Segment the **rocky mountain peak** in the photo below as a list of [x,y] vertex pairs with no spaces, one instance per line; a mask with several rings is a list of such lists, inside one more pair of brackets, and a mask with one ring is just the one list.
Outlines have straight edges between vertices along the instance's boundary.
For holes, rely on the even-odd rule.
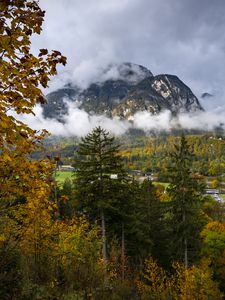
[[174,114],[182,112],[194,112],[199,110],[203,110],[196,96],[192,93],[191,89],[180,80],[177,76],[165,74],[154,76],[148,69],[143,66],[130,63],[124,63],[120,64],[114,64],[106,67],[99,79],[84,90],[68,85],[63,88],[51,93],[46,96],[48,104],[44,106],[44,117],[55,118],[63,122],[63,116],[68,113],[68,108],[65,99],[74,102],[80,109],[84,110],[90,114],[102,114],[112,118],[116,116],[122,119],[132,120],[132,116],[139,111],[147,111],[153,114],[157,114],[164,110],[169,110]]
[[112,80],[114,81],[121,80],[131,84],[136,84],[148,77],[153,77],[153,75],[150,70],[149,70],[145,67],[141,65],[136,64],[127,62],[119,64],[111,64],[107,66],[104,70],[102,75],[99,80],[103,80],[103,83],[108,80]]
[[176,113],[177,112],[192,112],[200,110],[202,110],[202,108],[196,96],[192,93],[191,89],[180,80],[177,76],[168,74],[161,74],[163,75],[159,75],[155,76],[152,82],[152,86],[163,98],[167,100],[171,111]]

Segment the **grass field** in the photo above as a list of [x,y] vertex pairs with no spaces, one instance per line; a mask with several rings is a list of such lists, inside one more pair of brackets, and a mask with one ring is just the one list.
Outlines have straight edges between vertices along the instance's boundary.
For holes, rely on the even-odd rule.
[[[55,179],[56,177],[56,181],[60,184],[63,184],[66,178],[72,179],[73,171],[57,171],[56,174]],[[169,183],[158,182],[154,182],[152,183],[156,185],[158,184],[162,185],[166,188],[168,187]]]
[[57,171],[56,174],[55,179],[56,177],[56,181],[60,184],[63,184],[66,178],[72,179],[73,171]]
[[163,185],[166,189],[169,185],[169,183],[161,182],[153,182],[154,185],[158,185],[156,184],[161,185]]
[[225,194],[220,194],[220,197],[225,200]]

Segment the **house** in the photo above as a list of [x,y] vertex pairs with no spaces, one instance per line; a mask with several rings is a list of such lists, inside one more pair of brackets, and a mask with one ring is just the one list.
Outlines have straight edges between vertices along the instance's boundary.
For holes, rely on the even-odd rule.
[[58,165],[58,170],[61,171],[75,171],[75,168],[73,166],[69,165],[60,165],[59,167]]

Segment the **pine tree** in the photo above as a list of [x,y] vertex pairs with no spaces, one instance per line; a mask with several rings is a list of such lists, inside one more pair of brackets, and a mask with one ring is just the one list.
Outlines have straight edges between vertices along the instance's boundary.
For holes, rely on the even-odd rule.
[[141,195],[140,203],[140,207],[142,228],[143,233],[145,237],[142,242],[148,244],[142,248],[149,252],[145,254],[150,255],[159,262],[160,266],[165,266],[167,263],[167,243],[168,241],[165,218],[164,219],[165,207],[165,203],[161,202],[159,196],[159,192],[157,191],[157,187],[153,185],[151,181],[147,179],[141,185],[140,195]]
[[171,200],[170,205],[171,235],[171,243],[172,259],[183,260],[186,268],[187,268],[189,263],[195,259],[199,249],[200,243],[200,238],[199,234],[203,223],[203,220],[201,208],[202,198],[201,194],[203,187],[202,183],[199,183],[192,173],[191,168],[193,156],[192,152],[184,136],[182,136],[179,144],[175,145],[175,149],[172,154],[173,162],[173,168],[169,171],[171,172],[170,176],[171,182],[168,189]]
[[75,166],[78,171],[76,171],[75,180],[76,195],[79,202],[80,210],[87,215],[90,220],[101,220],[103,243],[103,257],[106,261],[106,218],[116,219],[114,218],[120,212],[121,194],[122,196],[126,185],[126,174],[124,170],[122,160],[118,153],[119,146],[115,144],[115,139],[109,135],[109,133],[100,127],[98,127],[81,140],[77,153],[77,157],[75,160]]
[[58,200],[59,218],[62,219],[71,219],[75,214],[75,209],[74,205],[73,196],[72,181],[68,178],[66,178],[61,189],[59,191],[59,202]]

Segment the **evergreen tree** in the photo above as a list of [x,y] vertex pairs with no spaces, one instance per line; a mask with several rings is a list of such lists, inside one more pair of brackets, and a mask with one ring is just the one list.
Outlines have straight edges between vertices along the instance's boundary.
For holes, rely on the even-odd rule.
[[192,152],[184,136],[182,136],[179,144],[175,145],[175,149],[172,154],[173,162],[173,168],[169,170],[171,173],[170,177],[171,181],[170,185],[168,189],[171,200],[169,204],[170,210],[171,232],[171,259],[183,260],[186,268],[190,262],[196,259],[200,245],[200,238],[199,234],[203,224],[203,220],[201,208],[202,200],[201,191],[202,193],[203,186],[194,176],[191,171],[192,160],[193,156]]
[[59,214],[59,218],[62,219],[72,219],[72,218],[75,214],[75,209],[74,204],[72,182],[69,178],[66,178],[63,184],[62,189],[60,189],[58,204]]
[[165,212],[165,203],[161,202],[157,191],[157,187],[153,185],[150,180],[145,180],[141,185],[141,195],[140,204],[141,220],[143,233],[145,237],[142,242],[150,245],[141,248],[147,252],[145,258],[150,254],[155,259],[156,259],[161,266],[167,266],[167,241],[168,243],[167,236],[166,224],[164,216]]
[[79,207],[82,212],[86,214],[89,219],[94,220],[100,219],[101,223],[103,240],[103,256],[106,261],[106,232],[105,234],[106,218],[116,219],[119,214],[121,201],[126,200],[121,198],[124,193],[126,185],[126,174],[124,170],[122,160],[118,153],[119,147],[115,142],[114,137],[111,137],[108,132],[100,127],[97,127],[85,137],[84,137],[79,145],[75,162],[75,166],[77,170],[75,176],[75,180],[76,196],[79,203]]
[[164,216],[165,212],[165,203],[160,201],[160,194],[157,187],[156,188],[148,178],[140,184],[133,182],[131,186],[131,203],[133,210],[130,209],[130,218],[127,227],[127,250],[130,257],[132,257],[132,264],[139,268],[141,268],[144,264],[145,259],[151,256],[158,261],[161,266],[167,266],[168,256],[168,239],[166,221]]

